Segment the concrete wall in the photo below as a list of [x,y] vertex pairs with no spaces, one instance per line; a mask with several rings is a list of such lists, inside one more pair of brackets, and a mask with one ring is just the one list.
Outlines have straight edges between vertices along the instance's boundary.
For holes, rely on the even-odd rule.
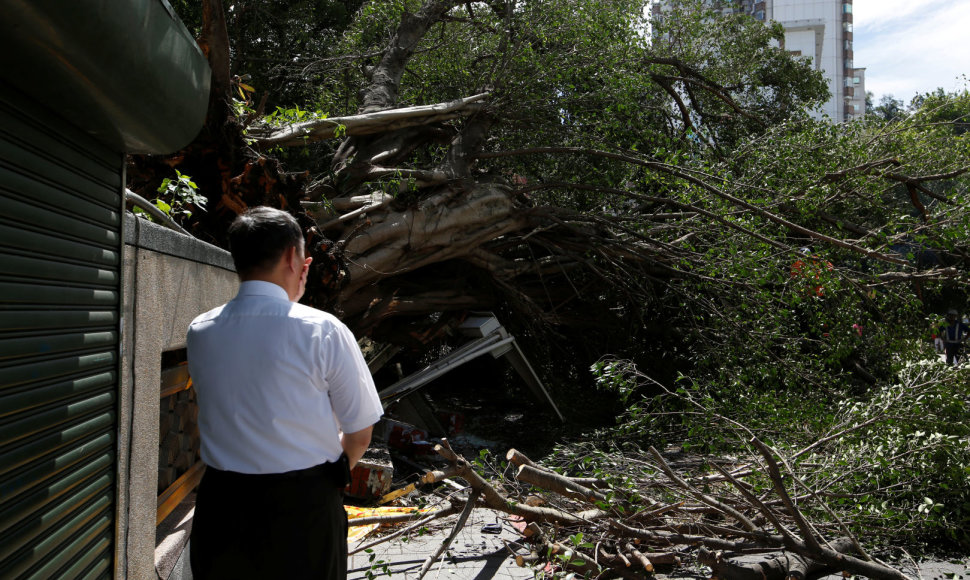
[[184,347],[186,327],[195,316],[230,300],[236,293],[238,283],[229,253],[190,237],[172,231],[129,214],[126,218],[123,275],[123,319],[121,391],[119,395],[119,431],[118,511],[116,553],[116,578],[156,580],[155,561],[159,428],[161,352]]

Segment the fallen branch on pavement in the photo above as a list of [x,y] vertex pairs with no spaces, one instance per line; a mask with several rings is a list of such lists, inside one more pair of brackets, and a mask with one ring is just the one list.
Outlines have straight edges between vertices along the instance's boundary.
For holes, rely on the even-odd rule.
[[[428,472],[423,478],[430,482],[452,477],[465,481],[472,493],[449,537],[422,569],[421,577],[448,547],[474,507],[483,507],[521,518],[526,524],[523,541],[532,544],[528,553],[515,553],[520,565],[546,566],[592,576],[606,574],[623,578],[648,578],[658,566],[681,566],[684,562],[709,565],[720,580],[803,580],[807,575],[826,570],[885,580],[909,580],[899,570],[869,559],[854,536],[827,539],[822,531],[831,528],[811,522],[797,503],[809,499],[821,501],[815,493],[793,498],[785,484],[795,478],[782,457],[788,473],[784,475],[774,452],[755,437],[748,442],[761,454],[762,466],[747,461],[731,469],[717,466],[717,474],[693,475],[678,472],[655,448],[648,451],[657,477],[640,483],[637,491],[612,492],[601,478],[567,476],[533,462],[518,450],[510,450],[506,458],[517,467],[513,481],[499,483],[487,481],[443,439],[434,450],[450,464],[447,468]],[[744,478],[758,476],[771,485],[770,495],[756,496]],[[518,499],[541,493],[545,506],[535,506]]]

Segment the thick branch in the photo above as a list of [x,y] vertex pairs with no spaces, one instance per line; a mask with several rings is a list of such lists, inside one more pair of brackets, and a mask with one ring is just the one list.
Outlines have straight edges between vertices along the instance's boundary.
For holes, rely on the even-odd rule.
[[203,23],[202,34],[199,42],[203,53],[207,57],[211,70],[211,89],[210,102],[217,102],[228,103],[231,90],[230,71],[230,46],[227,28],[222,2],[215,0],[203,0]]
[[692,171],[661,162],[648,160],[623,154],[577,147],[539,147],[496,153],[483,153],[478,155],[479,158],[491,158],[534,154],[565,153],[583,154],[611,159],[641,166],[683,179],[739,207],[745,208],[770,221],[778,224],[798,233],[881,261],[904,265],[909,265],[905,260],[862,247],[809,229],[734,196],[710,184],[694,175]]
[[420,580],[425,576],[432,566],[441,556],[446,551],[465,524],[478,499],[481,494],[481,490],[474,488],[466,504],[454,526],[452,531],[432,555],[427,558],[420,571],[417,578]]
[[764,120],[743,109],[728,93],[726,88],[710,80],[697,70],[676,58],[652,57],[645,60],[646,64],[661,64],[675,67],[687,76],[679,77],[666,77],[670,80],[679,80],[686,83],[694,84],[706,90],[726,104],[739,114],[757,122],[763,126],[767,124]]
[[578,524],[608,517],[608,513],[601,510],[589,510],[575,514],[554,508],[534,507],[511,500],[505,497],[479,475],[474,470],[466,460],[453,452],[445,439],[441,444],[436,446],[435,451],[454,465],[458,471],[458,476],[468,482],[472,489],[481,490],[486,505],[491,508],[509,514],[518,515],[529,521],[542,521],[557,522],[561,524]]
[[405,13],[380,62],[370,74],[371,84],[363,90],[361,112],[366,113],[388,109],[396,106],[399,90],[399,86],[407,63],[419,43],[430,28],[446,13],[461,2],[457,0],[443,1],[428,0],[415,15]]
[[541,184],[517,190],[517,193],[557,188],[569,188],[610,193],[646,202],[675,206],[707,217],[729,228],[740,232],[757,240],[782,250],[792,250],[789,246],[766,237],[752,230],[746,228],[719,215],[693,204],[689,204],[669,199],[635,193],[630,191],[602,186],[583,184],[555,182],[545,182]]
[[758,450],[763,457],[776,494],[780,497],[789,513],[794,519],[809,549],[815,552],[821,549],[813,530],[797,508],[784,486],[780,471],[769,448],[757,438],[753,438],[751,442]]
[[449,102],[385,110],[349,116],[310,120],[275,129],[267,126],[251,128],[249,135],[258,144],[265,147],[274,146],[299,146],[322,140],[348,136],[361,136],[388,132],[407,127],[431,124],[455,119],[473,113],[481,108],[475,104],[489,97],[489,93],[483,93]]

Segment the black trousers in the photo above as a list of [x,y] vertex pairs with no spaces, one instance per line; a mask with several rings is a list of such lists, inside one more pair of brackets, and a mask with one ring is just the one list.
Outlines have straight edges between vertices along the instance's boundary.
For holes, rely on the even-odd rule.
[[962,351],[963,343],[950,343],[944,342],[944,346],[946,361],[946,365],[954,365],[958,362],[962,361]]
[[291,580],[345,580],[347,575],[347,519],[343,504],[343,490],[350,476],[346,457],[335,463],[327,463],[308,469],[279,474],[252,475],[207,468],[198,490],[190,546],[190,564],[194,580],[286,579]]

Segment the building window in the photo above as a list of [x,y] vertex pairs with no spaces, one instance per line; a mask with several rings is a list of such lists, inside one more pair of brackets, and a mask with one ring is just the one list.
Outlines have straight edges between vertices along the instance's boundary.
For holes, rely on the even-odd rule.
[[850,14],[852,13],[852,4],[850,3],[843,3],[842,8],[843,13]]
[[765,17],[765,11],[763,10],[757,10],[755,13],[755,18],[760,21],[764,21]]
[[860,77],[857,76],[852,79],[853,84],[860,84],[861,80]]
[[851,22],[843,22],[843,30],[846,32],[852,32],[853,30],[853,26]]

